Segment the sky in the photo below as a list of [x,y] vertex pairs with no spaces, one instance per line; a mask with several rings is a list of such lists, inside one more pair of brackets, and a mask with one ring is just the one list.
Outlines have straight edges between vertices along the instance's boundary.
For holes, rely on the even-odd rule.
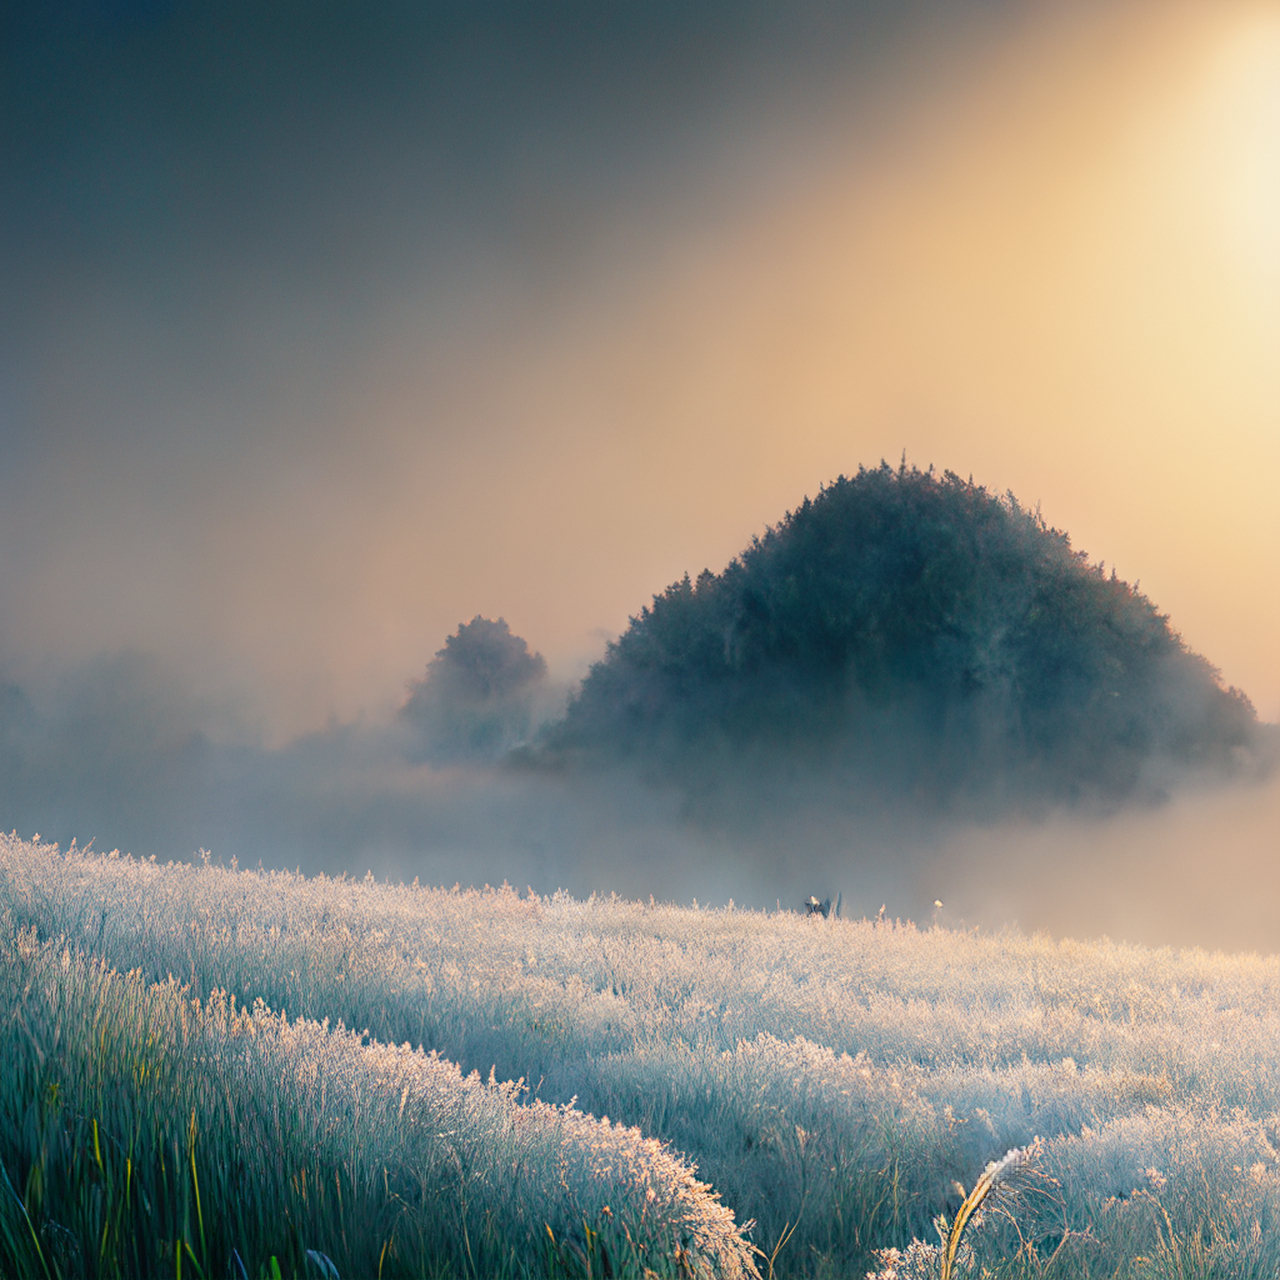
[[[886,459],[951,470],[1020,500],[1143,591],[1269,722],[1280,712],[1280,8],[1253,0],[798,0],[794,3],[408,3],[72,0],[7,6],[0,18],[0,685],[20,686],[55,733],[15,794],[49,831],[59,787],[82,790],[104,841],[186,853],[208,828],[232,850],[231,809],[294,848],[325,840],[330,870],[365,818],[404,854],[428,827],[438,850],[521,838],[522,875],[562,837],[584,850],[607,824],[584,800],[565,838],[555,798],[401,771],[379,774],[379,809],[343,770],[377,772],[376,751],[325,764],[346,726],[385,726],[446,636],[475,615],[505,618],[569,688],[644,604],[687,571],[716,570],[825,482]],[[1188,893],[1138,912],[1139,886],[1170,831],[1234,831],[1221,856],[1246,884],[1272,840],[1273,790],[1240,809],[1171,809],[1145,831],[1055,826],[954,847],[918,872],[917,897],[1002,884],[1013,916],[1051,928],[1110,929],[1110,915],[1009,869],[1031,844],[1047,869],[1073,840],[1102,857],[1122,838],[1137,860],[1115,917],[1146,937],[1197,937]],[[653,841],[635,796],[626,841]],[[673,868],[687,862],[684,837],[669,836]]]
[[1280,710],[1280,10],[1258,3],[964,3],[740,5],[487,5],[203,4],[190,0],[83,0],[64,6],[17,5],[4,20],[0,120],[0,675],[36,687],[70,665],[126,648],[155,654],[245,731],[277,743],[331,721],[386,714],[460,621],[500,615],[571,680],[645,602],[685,572],[720,568],[754,536],[835,475],[906,456],[1012,492],[1145,592],[1268,720]]

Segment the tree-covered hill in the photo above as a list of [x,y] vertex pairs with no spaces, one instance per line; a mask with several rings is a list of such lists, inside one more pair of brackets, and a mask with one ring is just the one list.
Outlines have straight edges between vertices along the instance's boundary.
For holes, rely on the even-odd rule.
[[1221,686],[1215,668],[1190,650],[1146,596],[1090,560],[1036,513],[957,476],[883,465],[831,483],[765,533],[723,571],[677,582],[646,607],[594,667],[547,741],[548,752],[565,760],[634,763],[654,777],[708,789],[723,782],[819,776],[837,785],[850,804],[906,800],[934,809],[969,803],[983,809],[1080,800],[1108,803],[1159,788],[1172,770],[1232,770],[1247,760],[1256,739],[1257,719],[1244,694]]

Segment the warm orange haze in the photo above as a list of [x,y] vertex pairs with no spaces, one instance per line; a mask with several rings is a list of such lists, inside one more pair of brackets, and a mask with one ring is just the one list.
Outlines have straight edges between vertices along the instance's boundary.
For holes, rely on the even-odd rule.
[[[182,368],[133,332],[105,329],[87,351],[48,352],[41,410],[56,421],[101,421],[105,429],[42,450],[10,508],[41,527],[6,568],[8,647],[27,671],[47,657],[127,644],[159,652],[210,693],[238,684],[273,737],[391,706],[446,632],[476,612],[505,616],[567,675],[577,675],[647,596],[688,570],[719,567],[762,527],[834,475],[902,454],[1016,493],[1145,590],[1270,720],[1280,715],[1280,512],[1270,481],[1280,463],[1280,20],[1270,4],[1043,5],[1004,24],[930,19],[882,65],[809,85],[798,79],[772,113],[746,102],[739,117],[691,123],[670,163],[603,210],[530,189],[518,238],[420,293],[410,279],[363,304],[358,327],[248,280],[236,305],[273,322],[254,353],[232,350],[251,380],[184,389]],[[150,392],[121,386],[108,363],[139,339]],[[106,425],[127,414],[173,426],[155,445]],[[102,325],[101,303],[72,297],[73,325]]]
[[[125,203],[101,247],[75,245],[83,269],[15,267],[35,321],[7,328],[23,363],[4,489],[2,675],[32,698],[36,716],[105,724],[127,702],[134,718],[72,761],[47,748],[47,769],[111,796],[92,831],[51,790],[26,824],[143,848],[145,830],[180,831],[178,857],[219,830],[197,812],[177,827],[137,819],[187,802],[177,781],[150,805],[92,771],[135,731],[149,741],[285,748],[303,732],[385,722],[448,633],[473,616],[504,617],[570,687],[649,598],[688,571],[719,570],[770,523],[839,474],[902,456],[1009,491],[1143,591],[1269,722],[1280,718],[1280,377],[1280,18],[1271,4],[1045,4],[1019,10],[921,12],[886,31],[806,36],[791,66],[736,45],[713,74],[670,64],[625,107],[644,122],[590,136],[590,94],[519,127],[493,106],[493,132],[529,149],[456,144],[481,217],[454,221],[395,186],[396,156],[426,145],[380,101],[366,111],[385,125],[354,161],[342,149],[366,119],[350,101],[326,109],[342,196],[306,202],[305,147],[260,165],[219,156],[222,134],[200,134],[196,151],[254,200],[189,214],[180,182],[155,202],[158,232],[129,236]],[[958,914],[1093,933],[1271,948],[1273,792],[1239,798],[1183,796],[1145,825],[968,834],[928,845],[939,865],[912,880],[920,902],[943,896]],[[1115,859],[1114,901],[1004,870],[973,878],[967,863],[1041,848],[1052,880],[1057,840]],[[328,819],[260,857],[297,861],[307,841],[336,839],[397,874],[419,870],[405,817],[387,848],[359,836],[361,806],[352,799],[340,839]],[[467,878],[439,850],[465,846],[471,799],[423,830],[424,877]],[[144,22],[110,36],[133,76],[170,36]],[[396,795],[466,795],[445,773],[419,769],[386,783]],[[471,842],[503,845],[519,803],[485,804]],[[158,657],[163,673],[105,676],[92,663],[124,649]],[[559,831],[544,818],[530,856],[551,877]],[[825,866],[858,839],[832,830],[817,862]],[[469,845],[464,862],[481,881],[504,874]],[[736,872],[726,869],[696,891],[730,896]],[[695,887],[655,872],[652,890],[687,896]],[[1238,876],[1264,887],[1238,918]],[[613,887],[610,863],[575,887]],[[433,106],[419,132],[430,141],[446,116]],[[593,820],[584,818],[570,841],[590,845]],[[1172,876],[1165,841],[1186,850]],[[643,822],[622,843],[646,848]]]

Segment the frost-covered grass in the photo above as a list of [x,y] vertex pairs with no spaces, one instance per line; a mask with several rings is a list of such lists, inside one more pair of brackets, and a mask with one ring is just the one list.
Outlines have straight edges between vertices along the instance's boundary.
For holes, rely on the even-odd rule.
[[1002,1277],[1276,1277],[1280,1263],[1280,960],[739,911],[398,886],[60,852],[10,839],[0,842],[3,1047],[0,1242],[19,1273],[119,1275],[202,1270],[204,1275],[318,1269],[329,1259],[342,1275],[601,1274],[606,1253],[614,1274],[744,1273],[752,1263],[738,1230],[747,1222],[762,1275],[937,1275],[935,1218],[954,1214],[986,1163],[1040,1136],[1039,1158],[1009,1216],[990,1212],[965,1235],[973,1266]]

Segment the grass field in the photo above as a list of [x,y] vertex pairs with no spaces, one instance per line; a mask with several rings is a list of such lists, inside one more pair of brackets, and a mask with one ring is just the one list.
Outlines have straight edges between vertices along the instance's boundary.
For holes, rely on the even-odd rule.
[[[7,1276],[690,1276],[940,1276],[1133,1278],[1280,1276],[1280,960],[746,911],[485,891],[452,891],[88,854],[0,839],[0,1051],[0,1274]],[[973,1216],[953,1264],[935,1246],[990,1161],[1032,1145]]]

